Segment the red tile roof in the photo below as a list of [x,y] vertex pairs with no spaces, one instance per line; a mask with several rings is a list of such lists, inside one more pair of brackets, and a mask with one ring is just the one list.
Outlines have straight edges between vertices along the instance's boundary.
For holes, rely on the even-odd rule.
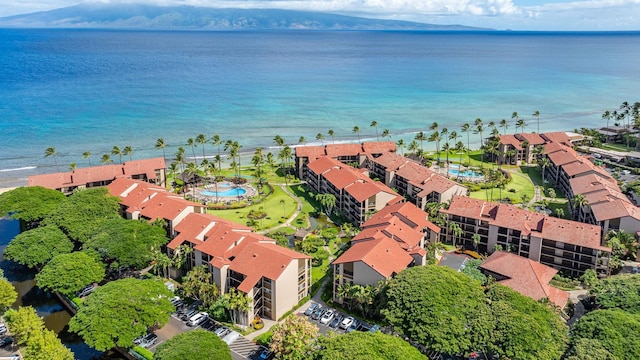
[[416,229],[421,229],[428,228],[436,233],[440,233],[440,228],[428,220],[428,214],[411,203],[407,202],[404,202],[386,206],[375,214],[366,222],[361,226],[364,228],[371,224],[375,224],[380,221],[384,221],[391,216],[395,216],[410,226]]
[[371,159],[373,162],[382,166],[388,171],[390,172],[398,170],[401,166],[408,162],[414,162],[406,157],[399,154],[389,152],[391,153],[386,153],[376,158]]
[[515,149],[519,150],[523,149],[521,145],[522,141],[518,139],[515,135],[511,134],[507,134],[503,135],[500,135],[499,138],[501,144],[506,145],[512,145]]
[[563,144],[570,145],[570,139],[568,135],[564,132],[552,132],[548,133],[544,133],[540,136],[547,141],[550,142],[562,143]]
[[311,257],[272,243],[255,242],[246,246],[244,250],[237,255],[231,262],[229,269],[247,276],[242,283],[238,286],[238,290],[248,293],[262,277],[276,281],[291,262],[298,259],[311,259]]
[[340,264],[361,261],[386,278],[398,273],[408,267],[413,261],[413,257],[400,247],[398,243],[386,237],[373,240],[356,242],[337,259],[332,264]]
[[391,141],[385,142],[366,142],[362,144],[362,148],[365,153],[374,154],[379,154],[395,152],[397,148],[395,142]]
[[343,167],[338,169],[332,169],[328,171],[323,174],[324,178],[328,181],[335,187],[338,189],[343,189],[348,186],[359,180],[363,180],[364,176],[361,174],[348,168],[344,164]]
[[316,174],[319,175],[333,168],[336,168],[344,166],[343,164],[336,160],[326,156],[322,156],[312,161],[306,166]]
[[41,186],[52,189],[59,189],[69,187],[81,186],[86,184],[100,182],[109,182],[121,177],[129,178],[136,175],[146,174],[148,178],[154,179],[156,169],[166,169],[164,158],[155,158],[153,159],[137,160],[126,162],[123,164],[113,164],[83,168],[78,168],[71,172],[64,172],[29,176],[28,181],[28,186]]
[[387,152],[396,152],[396,146],[394,142],[366,142],[361,144],[328,144],[324,146],[299,146],[295,147],[295,153],[296,157],[305,157],[314,160],[322,156],[328,156],[333,158],[349,156],[353,156],[371,154],[375,154],[375,155]]
[[516,137],[522,139],[524,142],[525,140],[531,145],[541,145],[545,143],[546,141],[539,134],[533,133],[522,133],[520,134],[516,134]]
[[507,279],[498,282],[526,296],[536,300],[540,300],[546,298],[561,308],[565,306],[569,298],[569,293],[553,287],[549,285],[549,282],[558,271],[553,268],[523,257],[508,252],[496,251],[483,262],[480,267],[494,273],[507,277]]

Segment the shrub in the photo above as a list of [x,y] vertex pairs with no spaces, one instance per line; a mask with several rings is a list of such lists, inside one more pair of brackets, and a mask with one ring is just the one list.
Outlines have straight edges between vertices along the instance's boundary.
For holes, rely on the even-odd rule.
[[153,353],[149,350],[145,348],[138,345],[136,345],[132,350],[143,357],[148,360],[153,360]]

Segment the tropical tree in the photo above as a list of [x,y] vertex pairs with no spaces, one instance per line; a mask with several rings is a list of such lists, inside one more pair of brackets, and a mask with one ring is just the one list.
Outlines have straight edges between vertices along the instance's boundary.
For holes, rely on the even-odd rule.
[[0,217],[6,217],[19,220],[27,225],[23,228],[31,228],[55,211],[58,206],[67,199],[61,192],[39,186],[24,186],[0,194]]
[[69,166],[69,171],[74,172],[77,166],[78,165],[74,162],[72,162]]
[[169,300],[173,294],[161,280],[141,280],[133,278],[127,278],[109,282],[97,288],[91,295],[86,298],[76,314],[69,323],[69,330],[80,335],[87,345],[102,352],[117,346],[127,348],[131,346],[134,339],[146,333],[147,329],[152,326],[161,327],[169,321],[170,315],[175,309]]
[[540,133],[540,122],[539,120],[540,114],[539,110],[537,110],[531,115],[535,117],[536,117],[537,121],[537,133]]
[[66,254],[72,252],[74,248],[73,242],[56,226],[49,225],[35,228],[18,234],[9,244],[6,248],[4,253],[4,257],[30,268],[39,268],[46,264],[55,256],[61,254]]
[[597,340],[596,347],[608,350],[614,357],[614,359],[636,359],[640,358],[640,329],[640,315],[628,313],[617,309],[608,309],[604,310],[596,310],[588,313],[579,319],[572,328],[571,347],[574,348],[579,340],[586,339]]
[[94,257],[85,252],[80,251],[71,253],[57,255],[47,264],[43,268],[36,276],[36,282],[39,288],[50,291],[56,291],[69,297],[73,296],[84,287],[89,284],[97,283],[103,280],[105,276],[105,269],[104,264]]
[[245,314],[249,309],[252,302],[251,298],[247,294],[236,289],[231,287],[226,294],[224,294],[225,303],[230,316],[234,324],[242,322],[246,319],[246,316],[241,316],[241,314]]
[[220,296],[220,292],[216,284],[212,281],[212,277],[205,265],[195,267],[189,271],[183,280],[183,288],[185,295],[194,299],[202,301],[204,307],[210,307],[216,300]]
[[323,134],[322,133],[318,133],[316,136],[316,140],[321,141],[321,143],[324,147],[324,140],[325,138]]
[[202,147],[202,155],[203,159],[206,159],[205,150],[205,144],[208,142],[205,135],[201,133],[202,134],[198,134],[195,139],[195,142],[201,145]]
[[573,204],[572,209],[573,207],[574,212],[573,216],[579,221],[584,222],[586,216],[585,207],[589,207],[589,202],[583,194],[576,194],[573,198],[571,202]]
[[438,165],[440,162],[440,142],[442,139],[440,132],[436,131],[435,131],[429,136],[428,141],[430,142],[434,142],[436,143],[436,147],[437,163]]
[[376,131],[376,140],[379,141],[378,130],[378,124],[376,120],[373,120],[370,125],[370,127],[374,127]]
[[519,121],[521,120],[517,112],[513,112],[511,118],[515,120],[515,133],[517,133],[518,129],[520,126],[520,125]]
[[461,126],[462,131],[463,131],[467,133],[467,156],[469,163],[470,161],[469,151],[470,149],[470,136],[471,128],[469,124],[468,123],[466,123]]
[[500,122],[499,126],[503,128],[503,134],[506,134],[506,131],[508,127],[509,127],[508,122],[506,119],[502,119]]
[[155,145],[155,149],[158,150],[162,150],[163,156],[163,157],[165,160],[166,161],[165,149],[167,145],[166,144],[163,138],[158,138],[156,141]]
[[119,163],[122,163],[122,160],[123,152],[118,146],[114,146],[111,151],[111,154],[119,156]]
[[288,316],[284,321],[273,326],[272,329],[273,334],[271,339],[270,348],[277,358],[287,360],[295,360],[308,358],[314,346],[318,331],[318,327],[304,317],[296,316]]
[[360,137],[359,132],[360,134],[360,128],[358,126],[354,126],[352,130],[353,133],[357,135],[358,139],[358,141],[360,141]]
[[463,232],[462,228],[456,223],[452,222],[451,221],[449,228],[450,231],[453,239],[452,243],[455,248],[456,244],[456,239],[460,238],[462,236]]
[[130,146],[128,145],[123,148],[122,154],[125,156],[129,156],[129,160],[131,161],[132,160],[132,156],[133,150],[132,146]]
[[538,162],[538,166],[541,168],[542,172],[542,176],[543,182],[545,179],[545,169],[551,165],[551,163],[549,159],[550,158],[544,157],[539,160]]
[[401,155],[404,156],[404,149],[406,146],[406,145],[403,138],[397,140],[396,145],[400,150],[401,151]]
[[383,140],[385,138],[387,138],[391,139],[391,134],[389,129],[384,129],[382,133]]
[[319,338],[317,349],[314,354],[314,359],[319,360],[358,359],[394,359],[413,360],[425,359],[424,355],[420,353],[417,349],[407,342],[398,337],[380,332],[360,332],[357,331],[338,336],[325,336]]
[[74,354],[67,348],[62,343],[54,332],[45,328],[43,319],[38,315],[33,307],[20,307],[16,310],[10,310],[6,315],[7,324],[12,334],[16,339],[16,343],[21,345],[20,352],[24,359],[61,360],[74,360]]
[[56,171],[59,172],[59,169],[57,161],[57,157],[58,153],[54,147],[49,147],[45,149],[44,156],[47,157],[53,157],[56,168]]
[[84,159],[88,159],[89,163],[90,168],[92,166],[91,161],[91,152],[89,151],[85,151],[82,156]]
[[474,249],[477,250],[478,248],[479,242],[480,244],[481,236],[479,234],[475,233],[472,236],[472,241],[474,245]]
[[212,359],[221,360],[231,360],[232,358],[229,346],[216,335],[212,332],[200,329],[195,330],[182,333],[177,335],[158,346],[155,350],[153,360],[182,360],[186,359],[193,360],[208,360]]
[[328,134],[331,138],[333,143],[335,144],[335,141],[334,137],[335,133],[334,130],[330,129],[329,131],[328,129]]
[[425,135],[422,131],[421,131],[416,134],[414,139],[420,142],[420,148],[421,152],[424,152],[423,146],[423,142],[427,139]]
[[101,164],[108,164],[113,162],[109,154],[103,154],[100,161]]
[[3,277],[0,277],[0,316],[4,315],[5,313],[11,306],[17,300],[18,294],[13,284]]
[[337,202],[337,200],[335,196],[331,194],[316,194],[315,197],[316,201],[318,201],[323,207],[325,209],[325,213],[326,213],[328,217],[332,212]]
[[307,141],[305,137],[304,136],[300,136],[298,140],[298,144],[303,145],[307,143]]

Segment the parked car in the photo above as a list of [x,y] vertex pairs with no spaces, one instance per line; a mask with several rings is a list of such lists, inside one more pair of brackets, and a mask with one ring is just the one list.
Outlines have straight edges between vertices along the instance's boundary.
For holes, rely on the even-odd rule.
[[355,320],[353,317],[349,316],[345,318],[344,318],[340,324],[340,328],[345,330],[349,328],[354,322]]
[[208,319],[208,314],[204,312],[199,312],[191,317],[187,322],[187,325],[193,327],[200,325],[203,322]]
[[230,331],[227,335],[222,338],[223,342],[224,342],[228,345],[230,345],[241,336],[240,335],[238,332],[234,331]]
[[1,339],[0,340],[0,348],[3,348],[13,344],[14,338],[10,336],[8,336]]
[[76,293],[79,298],[85,297],[92,293],[93,292],[95,288],[93,284],[92,284],[85,286],[85,287]]
[[7,332],[7,328],[5,324],[4,323],[0,323],[0,336],[5,335]]
[[375,324],[368,330],[371,332],[375,332],[379,331],[380,327],[379,325]]
[[187,321],[194,315],[198,313],[198,310],[196,309],[187,309],[184,313],[181,318],[183,321]]
[[323,315],[325,311],[326,310],[321,307],[318,307],[313,313],[311,316],[311,317],[313,320],[317,320]]
[[214,332],[218,337],[222,338],[227,335],[230,331],[231,330],[226,327],[223,326],[214,331]]
[[334,316],[335,313],[334,310],[330,309],[328,309],[322,316],[320,319],[320,323],[323,324],[327,324],[331,321]]
[[309,316],[313,314],[313,313],[320,305],[316,303],[312,303],[306,310],[304,313],[304,315]]
[[270,359],[270,358],[272,354],[270,350],[265,348],[260,354],[259,359],[261,360],[265,360]]
[[333,328],[337,328],[340,324],[344,317],[342,315],[338,314],[336,314],[333,319],[329,325],[329,327]]
[[357,330],[360,325],[360,323],[356,320],[354,320],[350,326],[346,330],[347,333]]
[[143,337],[143,338],[139,345],[142,347],[146,348],[150,347],[156,343],[158,338],[156,334],[152,333],[150,333]]

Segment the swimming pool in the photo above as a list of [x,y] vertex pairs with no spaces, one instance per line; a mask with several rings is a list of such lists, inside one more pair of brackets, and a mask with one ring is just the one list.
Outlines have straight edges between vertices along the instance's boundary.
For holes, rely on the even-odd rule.
[[459,177],[465,177],[474,179],[478,179],[483,177],[482,173],[477,172],[472,170],[467,170],[461,171],[457,169],[449,169],[448,171],[449,175]]
[[219,196],[241,196],[247,193],[246,189],[240,188],[230,188],[230,189],[223,191],[219,191],[219,192],[208,190],[204,190],[200,192],[201,195],[210,197]]

